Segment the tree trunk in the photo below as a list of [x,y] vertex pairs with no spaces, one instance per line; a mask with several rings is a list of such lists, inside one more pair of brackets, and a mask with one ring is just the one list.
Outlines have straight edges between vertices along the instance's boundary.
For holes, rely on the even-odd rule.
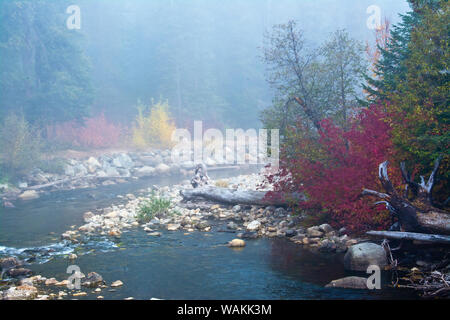
[[431,243],[442,244],[450,245],[450,236],[442,235],[427,234],[417,233],[406,232],[384,231],[370,231],[365,234],[371,236],[399,240],[412,240]]

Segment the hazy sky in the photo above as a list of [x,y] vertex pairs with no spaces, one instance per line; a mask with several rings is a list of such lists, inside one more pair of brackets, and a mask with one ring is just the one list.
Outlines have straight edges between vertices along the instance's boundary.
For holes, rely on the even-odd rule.
[[[259,112],[271,104],[272,95],[264,78],[265,67],[261,59],[264,32],[271,30],[273,25],[295,20],[304,31],[305,38],[313,45],[321,45],[336,29],[345,29],[356,39],[373,43],[374,31],[366,26],[370,16],[366,8],[376,5],[380,10],[382,18],[387,17],[393,24],[399,21],[398,15],[409,11],[409,6],[405,0],[113,0],[78,0],[83,16],[82,32],[88,40],[87,52],[93,63],[97,93],[95,106],[99,109],[106,108],[120,119],[132,118],[135,112],[133,108],[137,100],[149,101],[153,98],[166,97],[176,113],[182,112],[183,116],[238,120],[241,125],[252,125],[257,122]],[[240,109],[248,111],[243,115]]]

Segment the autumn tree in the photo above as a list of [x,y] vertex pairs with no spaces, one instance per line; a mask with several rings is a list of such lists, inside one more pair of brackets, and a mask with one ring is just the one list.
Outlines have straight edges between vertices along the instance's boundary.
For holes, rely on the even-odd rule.
[[172,143],[171,141],[172,133],[176,128],[170,116],[169,109],[169,105],[167,101],[158,101],[160,102],[154,103],[149,107],[147,107],[140,102],[138,106],[138,114],[132,131],[133,133],[132,139],[135,146],[142,149],[149,147],[170,147]]

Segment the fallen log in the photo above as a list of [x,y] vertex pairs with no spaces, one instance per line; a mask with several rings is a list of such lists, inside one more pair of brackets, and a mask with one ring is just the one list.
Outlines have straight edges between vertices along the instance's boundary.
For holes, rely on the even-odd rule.
[[[180,194],[185,201],[192,200],[199,198],[216,202],[233,205],[239,205],[237,204],[248,205],[271,206],[280,206],[284,207],[288,205],[284,197],[266,197],[267,192],[263,191],[239,190],[207,186],[194,189],[189,189],[181,190]],[[299,201],[305,201],[305,196],[298,194],[293,194],[289,199],[296,199]]]
[[390,239],[401,240],[410,240],[414,241],[414,240],[423,242],[439,244],[443,244],[450,245],[450,236],[444,235],[427,234],[408,232],[386,231],[369,231],[365,233],[370,236]]

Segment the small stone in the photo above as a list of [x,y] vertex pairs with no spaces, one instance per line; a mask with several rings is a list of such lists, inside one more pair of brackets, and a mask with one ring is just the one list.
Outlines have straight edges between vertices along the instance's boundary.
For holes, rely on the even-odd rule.
[[228,246],[233,248],[240,247],[244,247],[246,244],[244,240],[240,239],[234,239],[228,243]]
[[72,294],[74,295],[72,296],[77,297],[87,296],[87,293],[85,292],[81,292],[77,293]]
[[230,230],[236,230],[238,227],[236,223],[232,221],[227,224],[227,228]]
[[311,227],[306,230],[307,232],[307,236],[310,237],[321,237],[323,236],[323,232],[318,229],[320,228],[316,227]]
[[329,233],[329,232],[333,231],[333,228],[328,224],[323,224],[319,226],[319,230],[325,233]]
[[176,231],[182,226],[179,224],[168,224],[167,226],[167,230],[170,231]]
[[345,234],[346,234],[347,231],[345,227],[341,227],[343,228],[340,228],[338,232],[339,236],[341,236]]
[[294,230],[289,229],[289,231],[288,229],[285,233],[285,236],[289,238],[293,237],[298,233]]
[[39,195],[37,191],[33,190],[28,190],[17,196],[22,200],[26,201],[33,200],[39,198]]
[[86,223],[91,221],[94,216],[95,215],[91,212],[86,212],[85,214],[84,212],[83,219]]
[[241,211],[241,206],[237,205],[235,205],[232,209],[234,213],[237,213]]
[[48,279],[45,281],[45,285],[48,286],[55,285],[59,282],[54,278],[49,278],[51,279]]
[[117,229],[115,229],[111,230],[108,234],[110,236],[118,238],[121,236],[121,232]]
[[113,288],[123,286],[123,282],[119,280],[116,281],[111,284],[111,288],[112,286]]
[[247,230],[250,231],[256,231],[261,227],[261,223],[257,220],[255,220],[251,222],[247,225]]
[[79,257],[75,254],[71,254],[68,256],[69,260],[74,260],[78,258]]
[[68,280],[65,280],[58,282],[54,285],[57,286],[66,286],[70,283],[69,282]]

